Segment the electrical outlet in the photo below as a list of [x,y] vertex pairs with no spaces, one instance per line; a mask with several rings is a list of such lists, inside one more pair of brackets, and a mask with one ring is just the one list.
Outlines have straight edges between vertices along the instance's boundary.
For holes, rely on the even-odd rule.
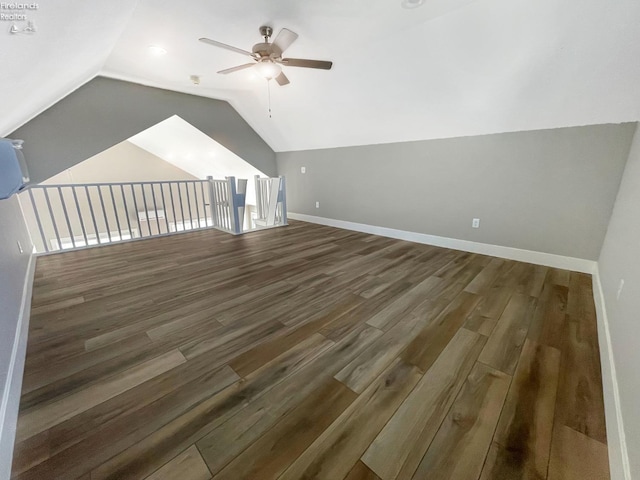
[[304,174],[306,173],[306,167],[301,167],[301,173]]
[[480,224],[480,219],[478,218],[473,218],[472,223],[472,228],[479,228]]
[[316,208],[320,208],[320,202],[318,201],[316,201],[315,206]]
[[624,284],[624,279],[621,279],[619,285],[617,292],[616,298],[618,301],[620,297],[623,290]]
[[24,253],[24,251],[20,241],[17,241],[17,243],[18,249],[20,254]]

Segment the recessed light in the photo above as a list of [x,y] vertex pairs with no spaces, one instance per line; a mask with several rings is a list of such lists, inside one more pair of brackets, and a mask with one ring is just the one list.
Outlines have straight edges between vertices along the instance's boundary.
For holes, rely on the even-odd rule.
[[401,6],[406,9],[413,9],[419,7],[424,4],[424,0],[402,0],[401,2]]
[[149,44],[148,49],[151,54],[155,56],[161,56],[167,53],[167,50],[162,47],[155,45],[150,45]]

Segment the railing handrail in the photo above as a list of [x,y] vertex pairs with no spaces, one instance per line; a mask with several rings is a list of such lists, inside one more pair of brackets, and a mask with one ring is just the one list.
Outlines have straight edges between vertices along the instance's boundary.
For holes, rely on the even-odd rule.
[[184,183],[206,183],[209,181],[207,180],[194,179],[196,180],[171,180],[149,181],[123,182],[100,182],[82,183],[60,184],[35,184],[27,185],[24,190],[28,189],[43,188],[56,188],[94,186],[100,186],[133,185],[169,184]]

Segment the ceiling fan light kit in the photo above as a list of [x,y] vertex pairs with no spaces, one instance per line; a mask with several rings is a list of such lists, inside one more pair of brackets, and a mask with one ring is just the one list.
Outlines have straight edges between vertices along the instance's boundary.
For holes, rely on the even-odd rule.
[[274,30],[269,26],[263,26],[258,30],[265,41],[254,45],[251,52],[207,38],[199,38],[201,42],[251,57],[254,63],[249,63],[225,69],[217,72],[221,74],[228,74],[249,68],[254,67],[258,74],[269,81],[273,79],[281,86],[289,84],[289,80],[283,71],[282,67],[297,67],[330,70],[333,62],[316,60],[287,58],[282,57],[283,52],[299,37],[296,33],[285,28],[280,31],[273,42],[269,42]]
[[282,71],[281,65],[269,60],[262,60],[256,64],[254,68],[259,74],[261,76],[268,80],[270,80],[277,77]]

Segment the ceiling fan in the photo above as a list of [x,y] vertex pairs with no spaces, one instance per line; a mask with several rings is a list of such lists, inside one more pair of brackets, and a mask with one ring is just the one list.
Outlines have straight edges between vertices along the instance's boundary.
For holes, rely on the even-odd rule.
[[228,74],[252,67],[256,68],[260,75],[268,80],[273,79],[281,86],[291,83],[282,70],[282,66],[311,68],[328,70],[332,68],[332,61],[326,61],[292,58],[282,58],[283,52],[299,37],[296,33],[290,30],[283,28],[272,43],[269,41],[273,33],[272,27],[263,26],[258,30],[265,41],[254,45],[251,52],[207,38],[199,38],[201,42],[222,48],[251,57],[255,61],[216,72],[222,74]]

